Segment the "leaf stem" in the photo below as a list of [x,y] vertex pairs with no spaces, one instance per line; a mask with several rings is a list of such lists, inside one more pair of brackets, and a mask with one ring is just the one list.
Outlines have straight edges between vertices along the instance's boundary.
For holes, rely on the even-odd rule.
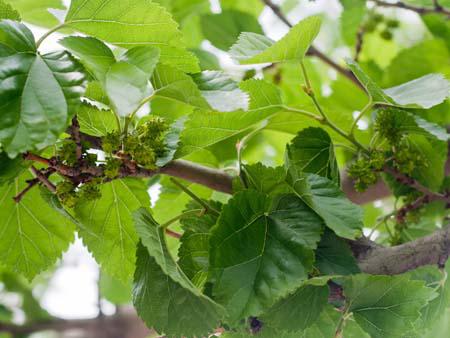
[[184,212],[181,214],[171,219],[165,223],[161,225],[160,224],[160,228],[165,229],[172,224],[181,219],[185,217],[193,215],[194,216],[200,216],[203,210],[205,209],[194,209],[196,210],[191,210]]
[[373,101],[371,96],[369,99],[369,101],[365,107],[363,108],[359,114],[355,119],[351,127],[350,132],[349,134],[352,135],[354,134],[354,131],[359,121],[373,106]]
[[187,194],[194,200],[199,204],[206,210],[216,215],[220,215],[220,212],[215,209],[207,203],[197,196],[190,190],[182,184],[177,180],[173,178],[170,178],[171,181]]
[[[355,145],[359,149],[367,154],[369,151],[362,144],[357,141],[351,133],[347,133],[340,128],[331,121],[325,113],[319,103],[315,96],[315,94],[311,85],[308,74],[303,62],[300,62],[302,72],[305,80],[305,85],[303,89],[307,95],[311,98],[316,108],[321,116],[320,122],[326,125],[343,137]],[[316,116],[316,120],[318,115],[313,115]]]
[[54,27],[45,33],[41,38],[37,40],[36,44],[36,48],[39,48],[40,46],[50,35],[59,30],[67,25],[67,22],[64,22]]
[[132,120],[136,114],[144,105],[152,100],[154,96],[155,92],[149,96],[145,98],[140,102],[138,106],[130,115],[125,118],[125,122],[124,127],[123,136],[126,137],[128,133],[129,124]]

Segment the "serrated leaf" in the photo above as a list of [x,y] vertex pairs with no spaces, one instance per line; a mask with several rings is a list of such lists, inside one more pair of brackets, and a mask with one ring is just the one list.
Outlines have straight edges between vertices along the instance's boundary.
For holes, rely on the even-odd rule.
[[153,73],[160,58],[160,51],[158,48],[150,46],[139,46],[130,49],[125,52],[119,59],[120,61],[124,61],[137,67],[147,74],[150,79]]
[[169,130],[164,137],[165,151],[164,155],[158,158],[156,162],[157,166],[161,167],[169,163],[173,159],[176,152],[179,146],[180,140],[180,135],[184,129],[184,125],[187,118],[185,115],[177,120],[171,125]]
[[27,279],[31,280],[39,273],[51,267],[68,247],[74,238],[74,226],[63,217],[53,210],[40,195],[39,190],[35,188],[27,192],[18,204],[13,199],[28,185],[26,180],[31,178],[30,174],[24,173],[13,182],[0,186],[0,262],[13,272],[23,274]]
[[210,245],[210,264],[214,282],[213,293],[216,300],[225,306],[232,321],[251,316],[257,316],[279,299],[293,291],[306,279],[314,258],[313,251],[316,247],[323,225],[322,220],[299,199],[292,195],[281,196],[272,203],[268,196],[256,191],[249,190],[237,193],[224,207],[217,224],[212,230]]
[[256,17],[244,12],[233,10],[225,10],[218,14],[207,14],[200,17],[201,25],[204,36],[216,47],[223,50],[228,50],[235,42],[242,32],[251,32],[259,34],[263,34],[263,31]]
[[133,302],[140,316],[149,327],[154,327],[157,331],[172,336],[187,336],[192,337],[205,336],[216,328],[222,315],[222,308],[200,292],[189,280],[172,258],[165,242],[164,231],[156,222],[146,209],[139,209],[134,215],[136,229],[141,239],[137,254],[138,258],[134,281]]
[[0,57],[5,57],[14,54],[14,52],[25,52],[23,53],[29,52],[34,53],[36,50],[36,46],[33,34],[24,24],[15,21],[9,20],[0,20]]
[[108,301],[116,305],[126,305],[132,302],[132,288],[131,281],[125,284],[110,276],[101,272],[99,282],[99,291],[102,297]]
[[22,173],[22,171],[26,169],[26,166],[23,159],[19,156],[13,159],[10,159],[7,154],[0,151],[0,186],[13,180]]
[[446,129],[434,123],[428,121],[424,119],[417,115],[402,109],[394,108],[383,108],[393,113],[395,120],[395,129],[403,134],[416,135],[421,135],[427,138],[433,138],[442,141],[447,141],[450,135],[447,133]]
[[150,96],[151,92],[151,88],[149,82],[150,75],[144,72],[139,68],[132,64],[121,61],[112,65],[106,75],[105,85],[105,89],[114,110],[118,115],[123,117],[128,116],[134,112],[141,104],[144,99]]
[[308,128],[299,132],[297,135],[287,147],[286,152],[286,160],[289,165],[294,165],[300,170],[304,172],[316,174],[327,178],[338,184],[340,180],[339,173],[334,151],[334,147],[330,137],[327,132],[320,128]]
[[58,52],[42,55],[36,53],[33,35],[25,25],[7,20],[0,23],[0,98],[3,102],[2,119],[0,126],[0,141],[10,157],[14,157],[18,154],[30,150],[39,150],[53,143],[65,129],[67,121],[80,102],[79,98],[84,90],[84,76],[78,64],[71,59],[67,52]]
[[254,111],[258,111],[262,113],[273,113],[277,112],[281,110],[282,102],[281,95],[279,89],[274,85],[268,82],[261,80],[252,79],[240,83],[240,88],[249,95],[250,99],[250,103],[249,110]]
[[45,27],[53,27],[59,24],[58,19],[51,13],[50,13],[49,9],[64,10],[66,9],[62,0],[6,0],[6,2],[11,4],[20,14],[23,20],[32,24]]
[[444,78],[442,74],[429,74],[408,82],[395,87],[390,88],[383,90],[367,75],[355,61],[347,58],[347,63],[349,67],[364,87],[374,103],[392,106],[411,108],[423,108],[428,109],[443,102],[450,95],[450,82]]
[[85,244],[96,260],[108,274],[123,282],[127,282],[133,273],[135,265],[135,249],[138,239],[133,225],[132,212],[142,207],[149,207],[150,203],[146,185],[141,180],[127,179],[120,179],[101,185],[100,189],[102,196],[98,201],[79,203],[74,210],[77,218],[84,227],[79,230],[79,234]]
[[287,167],[288,172],[286,181],[294,192],[313,210],[322,217],[328,227],[334,231],[338,236],[351,239],[357,238],[361,235],[361,231],[363,226],[362,215],[363,217],[362,209],[348,200],[339,187],[333,182],[324,177],[314,174],[304,173],[294,166]]
[[7,19],[18,21],[22,20],[21,19],[19,12],[12,7],[11,5],[3,0],[0,0],[0,20]]
[[420,156],[422,160],[414,171],[412,177],[417,179],[420,182],[434,191],[438,191],[445,177],[445,165],[448,153],[448,147],[447,142],[442,141],[420,135],[408,135],[406,139],[410,146],[410,151]]
[[212,108],[218,111],[225,112],[229,112],[241,109],[246,111],[248,108],[248,103],[249,99],[247,94],[241,90],[236,82],[232,80],[229,76],[222,72],[216,71],[205,71],[203,72],[192,75],[193,79],[201,92],[203,96]]
[[316,251],[316,261],[315,265],[319,270],[321,274],[328,275],[346,275],[359,273],[360,270],[347,242],[341,238],[337,237],[332,231],[327,229],[324,233]]
[[328,303],[328,297],[329,293],[327,285],[322,286],[304,285],[288,296],[278,302],[264,313],[261,317],[262,322],[269,327],[283,331],[294,332],[302,331],[308,328],[318,320],[320,315]]
[[349,277],[345,280],[343,285],[348,309],[353,315],[357,323],[368,333],[373,337],[402,337],[414,329],[414,321],[420,317],[420,309],[436,296],[432,288],[426,287],[424,283],[420,281],[412,281],[406,276],[374,276],[361,274]]
[[283,167],[267,167],[260,163],[257,163],[252,165],[246,165],[242,166],[242,172],[241,174],[249,189],[253,189],[268,195],[272,195],[278,193],[285,193],[285,183],[286,175],[285,171]]
[[280,40],[275,42],[262,35],[251,33],[242,33],[239,38],[236,44],[231,47],[230,52],[232,58],[242,64],[271,63],[289,61],[298,61],[302,60],[313,41],[319,32],[322,19],[318,16],[311,16],[301,21],[297,24]]
[[152,78],[152,84],[155,91],[154,95],[161,98],[178,101],[192,106],[197,108],[209,110],[210,108],[209,104],[203,97],[197,86],[191,77],[176,68],[164,65],[158,65]]
[[70,36],[59,41],[59,43],[74,55],[80,59],[80,60],[89,72],[98,80],[104,82],[106,74],[111,66],[116,62],[115,56],[107,45],[95,38],[90,37]]
[[[180,221],[184,232],[180,240],[180,247],[178,253],[179,260],[178,264],[186,275],[198,288],[202,288],[207,280],[209,268],[209,250],[210,230],[217,222],[218,216],[214,214],[202,211],[197,202],[190,202],[185,211],[197,211],[203,215],[195,215],[183,217]],[[223,204],[213,201],[205,201],[216,210],[221,210]]]
[[187,121],[185,130],[182,135],[182,146],[178,152],[176,157],[182,157],[186,155],[214,145],[220,142],[250,133],[255,128],[260,127],[266,124],[265,120],[280,110],[281,100],[280,94],[275,86],[260,80],[248,80],[240,84],[240,88],[250,96],[250,106],[248,112],[240,111],[230,112],[226,114],[214,112],[194,112]]
[[197,60],[184,47],[181,33],[178,29],[178,25],[167,11],[157,3],[144,0],[92,0],[88,2],[81,0],[73,0],[65,20],[67,25],[79,31],[98,38],[106,42],[127,48],[148,45],[158,47],[161,51],[161,61],[179,67],[186,71],[194,71],[198,70]]
[[80,131],[87,134],[94,136],[104,136],[109,133],[117,129],[116,119],[113,112],[110,110],[103,110],[91,105],[90,103],[82,103],[78,110],[77,115],[78,121],[80,125]]

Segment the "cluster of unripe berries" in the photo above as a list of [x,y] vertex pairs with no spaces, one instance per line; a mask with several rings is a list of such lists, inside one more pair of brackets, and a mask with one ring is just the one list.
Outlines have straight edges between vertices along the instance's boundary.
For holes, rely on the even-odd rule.
[[[169,128],[164,119],[157,117],[152,117],[137,127],[130,134],[124,135],[118,132],[111,132],[102,138],[102,148],[105,153],[105,163],[101,165],[103,172],[103,177],[99,177],[89,178],[81,183],[76,183],[68,179],[63,180],[57,184],[56,193],[62,203],[67,207],[74,208],[78,201],[92,201],[101,197],[100,185],[106,180],[117,178],[120,174],[124,159],[135,161],[137,165],[149,169],[157,169],[156,163],[158,158],[164,155],[166,149],[164,137]],[[97,155],[87,152],[90,147],[87,143],[82,143],[82,155],[81,159],[77,159],[77,146],[75,142],[71,140],[65,140],[61,145],[57,153],[57,159],[67,166],[74,167],[83,165],[92,166],[96,166],[98,161]]]
[[386,141],[387,145],[376,150],[372,150],[369,155],[360,158],[353,163],[349,168],[348,172],[350,177],[354,179],[356,190],[361,192],[377,182],[379,175],[387,163],[405,175],[411,176],[416,168],[424,162],[423,158],[416,152],[411,150],[409,142],[401,128],[402,121],[399,120],[399,116],[394,110],[386,109],[382,109],[377,112],[374,129],[381,139]]
[[393,37],[393,33],[395,29],[399,27],[400,24],[398,20],[394,19],[386,18],[380,13],[370,13],[362,27],[364,32],[371,33],[376,32],[374,31],[379,31],[380,37],[385,40],[391,40]]

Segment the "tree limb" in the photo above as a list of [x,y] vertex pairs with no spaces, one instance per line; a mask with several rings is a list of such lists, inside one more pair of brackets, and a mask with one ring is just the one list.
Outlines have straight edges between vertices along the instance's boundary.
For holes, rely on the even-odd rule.
[[384,275],[392,275],[399,274],[427,265],[433,265],[442,267],[446,262],[450,252],[450,226],[439,230],[428,236],[396,246],[390,247],[381,247],[366,239],[350,242],[350,245],[355,256],[362,271],[369,274]]
[[414,11],[420,15],[424,15],[428,14],[435,13],[443,14],[450,17],[450,10],[443,7],[436,1],[434,1],[434,7],[423,7],[411,5],[400,1],[393,3],[380,0],[372,0],[377,6],[386,7],[400,8],[402,9]]

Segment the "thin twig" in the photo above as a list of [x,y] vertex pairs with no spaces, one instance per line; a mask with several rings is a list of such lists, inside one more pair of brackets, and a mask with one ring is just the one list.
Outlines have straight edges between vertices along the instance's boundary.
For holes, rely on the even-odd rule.
[[183,236],[182,235],[169,229],[165,229],[165,233],[169,236],[174,238],[179,239]]
[[40,182],[42,184],[48,188],[49,190],[50,191],[54,193],[56,192],[56,188],[49,180],[47,176],[33,166],[32,165],[30,169],[32,172]]
[[[311,56],[315,56],[335,70],[339,73],[346,77],[354,83],[359,87],[362,88],[362,86],[353,74],[352,72],[342,67],[335,62],[327,56],[313,46],[311,46],[307,52],[307,55]],[[275,4],[270,0],[262,0],[264,4],[268,6],[279,19],[290,28],[294,27],[293,26],[282,12],[280,7]]]
[[450,10],[445,8],[442,6],[436,1],[434,1],[434,7],[423,7],[411,5],[400,1],[398,2],[392,3],[380,0],[371,0],[377,5],[383,7],[399,8],[413,11],[419,14],[420,15],[424,15],[428,14],[433,13],[443,14],[449,17],[450,17]]
[[16,203],[18,203],[22,200],[26,193],[39,183],[39,180],[36,178],[32,179],[27,181],[28,184],[27,187],[18,194],[13,198]]
[[357,32],[356,38],[355,53],[354,60],[357,61],[359,60],[360,55],[362,51],[364,40],[365,30],[363,26],[360,26]]
[[220,215],[220,212],[207,203],[197,196],[189,189],[182,184],[180,182],[173,178],[170,179],[170,180],[199,204],[206,210],[217,215]]
[[70,128],[69,128],[72,140],[75,142],[76,146],[76,156],[79,162],[82,158],[82,147],[80,131],[80,126],[78,120],[76,116],[74,116],[72,120],[72,123]]

